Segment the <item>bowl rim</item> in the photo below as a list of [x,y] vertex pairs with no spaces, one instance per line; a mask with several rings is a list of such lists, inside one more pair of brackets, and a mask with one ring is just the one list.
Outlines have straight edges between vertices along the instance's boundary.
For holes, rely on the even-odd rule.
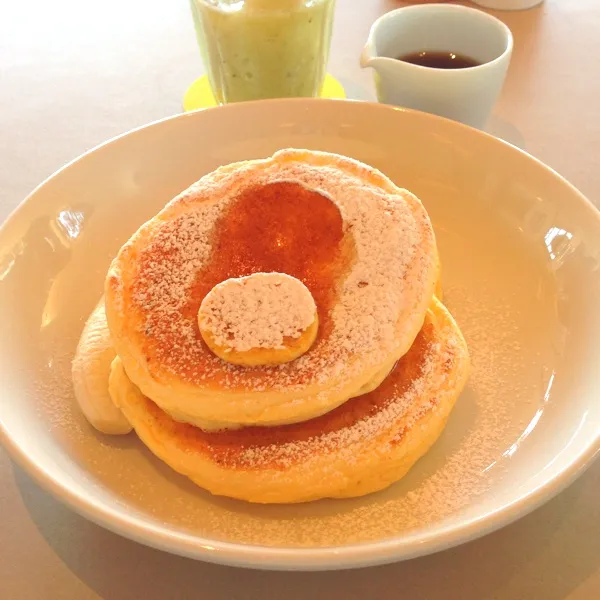
[[[44,489],[83,517],[115,533],[148,546],[183,556],[217,564],[273,570],[329,570],[379,565],[433,553],[479,538],[508,524],[527,514],[562,491],[586,470],[600,453],[600,428],[593,439],[559,471],[543,482],[500,507],[476,517],[426,533],[414,533],[404,536],[338,546],[310,548],[284,548],[228,542],[204,538],[152,524],[141,518],[108,507],[88,494],[73,489],[42,469],[11,436],[5,424],[0,419],[0,443],[14,461]],[[89,155],[128,136],[178,120],[188,119],[206,111],[227,111],[243,109],[253,111],[255,106],[286,105],[300,110],[316,103],[331,105],[336,111],[353,105],[360,110],[375,110],[406,114],[410,118],[436,123],[441,126],[488,139],[487,143],[502,144],[548,172],[554,179],[569,190],[594,216],[600,230],[600,212],[580,191],[554,170],[522,149],[489,134],[458,122],[418,111],[371,102],[343,99],[272,99],[213,107],[174,115],[145,124],[113,137],[74,158],[41,182],[8,216],[0,228],[0,239],[38,191],[63,172]]]

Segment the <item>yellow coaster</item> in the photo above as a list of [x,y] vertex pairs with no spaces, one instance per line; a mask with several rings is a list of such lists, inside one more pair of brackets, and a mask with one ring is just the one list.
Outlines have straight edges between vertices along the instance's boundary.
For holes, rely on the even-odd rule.
[[[183,100],[183,105],[184,111],[188,111],[211,107],[216,105],[216,101],[206,75],[203,75],[192,83],[186,91]],[[341,83],[331,75],[327,73],[320,96],[323,98],[345,98],[345,91]]]

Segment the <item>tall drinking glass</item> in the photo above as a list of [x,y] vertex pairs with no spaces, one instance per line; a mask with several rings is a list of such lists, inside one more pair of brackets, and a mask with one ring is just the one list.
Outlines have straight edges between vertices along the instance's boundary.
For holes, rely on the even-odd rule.
[[215,98],[220,103],[279,97],[313,97],[319,95],[325,77],[330,45],[335,0],[191,0],[195,26],[202,57]]

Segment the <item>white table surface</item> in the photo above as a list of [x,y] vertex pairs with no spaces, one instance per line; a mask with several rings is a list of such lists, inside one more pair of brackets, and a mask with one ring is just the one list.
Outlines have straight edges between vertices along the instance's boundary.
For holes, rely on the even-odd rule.
[[[600,464],[591,467],[574,485],[538,510],[509,527],[462,547],[400,564],[340,573],[269,573],[221,567],[172,556],[132,543],[83,520],[37,487],[0,449],[0,600],[108,599],[181,600],[190,598],[228,599],[328,599],[569,600],[598,600],[600,596]],[[97,3],[74,0],[6,0],[0,3],[0,219],[4,219],[35,185],[72,158],[108,138],[143,124],[181,111],[182,92],[202,71],[187,0],[107,0]],[[595,0],[549,0],[526,12],[497,13],[515,33],[515,51],[506,84],[488,130],[522,147],[562,173],[594,202],[600,202],[600,3]],[[405,3],[388,0],[338,0],[330,70],[343,82],[351,98],[374,99],[370,72],[359,69],[357,59],[371,23],[382,13]]]

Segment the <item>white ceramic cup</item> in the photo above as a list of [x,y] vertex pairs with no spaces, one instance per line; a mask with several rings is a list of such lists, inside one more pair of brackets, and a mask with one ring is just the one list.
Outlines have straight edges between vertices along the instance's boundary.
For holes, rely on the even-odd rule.
[[[478,128],[483,128],[500,93],[511,57],[513,41],[509,28],[499,20],[483,11],[459,5],[439,4],[425,4],[404,7],[386,13],[373,24],[361,57],[361,67],[374,67],[377,95],[380,102],[420,110],[456,120]],[[441,69],[421,66],[399,60],[398,57],[422,51],[444,51],[464,55],[482,64],[474,67],[459,69]]]

